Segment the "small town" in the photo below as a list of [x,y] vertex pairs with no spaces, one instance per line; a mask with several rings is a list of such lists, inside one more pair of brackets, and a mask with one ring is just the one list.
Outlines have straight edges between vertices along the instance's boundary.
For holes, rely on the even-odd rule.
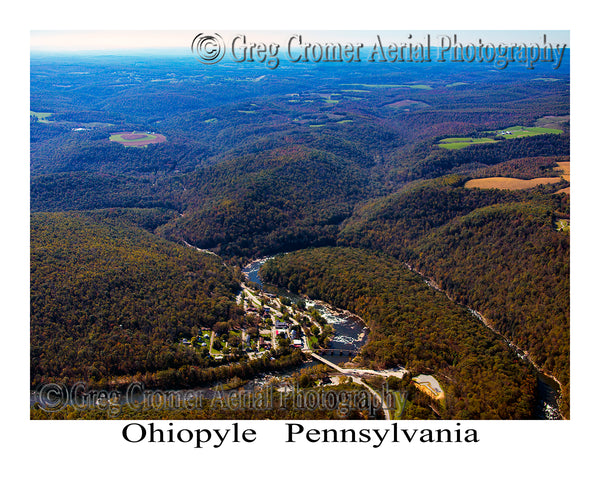
[[266,355],[275,347],[291,347],[301,349],[306,352],[325,347],[334,332],[315,308],[307,308],[303,300],[294,305],[287,297],[279,297],[275,294],[256,290],[242,283],[242,290],[236,300],[249,317],[253,318],[256,326],[231,330],[216,328],[199,332],[198,336],[182,340],[182,344],[206,349],[215,360],[221,360],[229,356],[236,357],[246,355],[251,359]]

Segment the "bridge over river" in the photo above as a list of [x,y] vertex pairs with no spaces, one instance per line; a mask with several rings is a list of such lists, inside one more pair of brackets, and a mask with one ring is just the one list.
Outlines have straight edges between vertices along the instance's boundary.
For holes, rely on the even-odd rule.
[[329,361],[321,356],[310,350],[305,350],[305,352],[310,354],[312,357],[339,372],[352,378],[354,383],[364,386],[374,397],[378,399],[381,404],[386,420],[391,420],[391,410],[393,409],[388,406],[386,398],[362,380],[361,376],[381,376],[386,377],[394,376],[400,379],[409,372],[406,370],[401,368],[396,370],[385,370],[379,371],[366,369],[344,368],[334,363]]

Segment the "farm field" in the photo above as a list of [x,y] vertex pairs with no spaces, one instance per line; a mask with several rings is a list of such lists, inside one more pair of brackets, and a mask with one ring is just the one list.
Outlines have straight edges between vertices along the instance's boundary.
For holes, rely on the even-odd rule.
[[[435,64],[379,62],[287,62],[272,72],[257,59],[243,66],[227,57],[218,65],[200,65],[187,44],[182,55],[32,55],[30,62],[30,246],[34,254],[30,262],[30,388],[36,395],[50,382],[70,386],[83,381],[93,389],[139,381],[154,389],[209,388],[217,383],[247,392],[287,383],[327,389],[333,381],[327,366],[314,365],[307,346],[364,369],[407,369],[411,375],[387,386],[393,391],[407,390],[405,419],[546,419],[569,416],[569,308],[570,196],[554,194],[570,186],[570,76],[541,61],[534,71],[509,65],[509,74],[483,62]],[[266,282],[269,260],[277,267],[270,290],[285,289],[295,294],[287,303],[243,289],[244,266],[255,265]],[[365,320],[351,329],[318,312],[328,298],[334,308]],[[432,374],[446,398],[443,402],[419,391],[411,379]],[[536,370],[561,382],[538,392]],[[236,419],[270,416],[250,409],[232,413]],[[216,420],[230,412],[205,411],[202,415]],[[295,411],[280,411],[276,417],[301,418]],[[276,322],[286,323],[289,336],[284,339]],[[558,80],[533,82],[532,78],[549,75]],[[524,350],[535,365],[520,362]],[[304,348],[292,341],[302,332]],[[357,416],[371,418],[366,409]],[[377,392],[385,385],[369,385]],[[32,409],[35,418],[46,414]]]
[[112,134],[109,139],[110,141],[119,143],[125,146],[145,146],[149,144],[166,142],[166,136],[159,134],[153,134],[142,132],[137,132],[121,132]]
[[431,86],[423,84],[344,84],[344,85],[360,87],[367,88],[407,88],[425,90],[431,90],[432,88]]
[[452,137],[441,140],[438,146],[442,148],[449,149],[461,149],[469,146],[474,144],[491,143],[496,143],[497,141],[490,138],[483,138],[461,137]]
[[503,137],[507,139],[526,137],[545,134],[559,134],[563,133],[563,130],[554,128],[540,127],[534,127],[514,126],[501,130],[485,132]]
[[505,177],[489,177],[470,180],[465,183],[465,188],[495,189],[518,190],[533,188],[538,185],[547,184],[553,184],[561,181],[561,177],[543,177],[527,180]]
[[570,181],[570,162],[557,162],[558,166],[559,167],[555,167],[556,172],[557,171],[561,171],[563,172],[561,176],[564,180],[569,181]]
[[540,127],[558,129],[562,129],[564,124],[568,123],[570,120],[570,115],[564,115],[560,116],[552,115],[547,115],[540,118],[535,122],[535,127]]
[[405,108],[414,107],[421,108],[430,106],[427,103],[408,99],[404,99],[406,100],[402,100],[391,103],[386,105],[386,107],[397,108]]
[[510,139],[528,137],[546,134],[560,134],[564,131],[556,128],[514,126],[501,130],[489,131],[483,132],[491,136],[482,138],[466,137],[453,137],[442,139],[438,144],[439,147],[447,149],[461,149],[475,144],[488,143],[495,143],[499,140],[490,137],[502,137],[505,139]]
[[39,122],[44,123],[49,123],[52,121],[47,119],[53,115],[53,113],[49,112],[35,112],[30,110],[30,116],[35,116]]

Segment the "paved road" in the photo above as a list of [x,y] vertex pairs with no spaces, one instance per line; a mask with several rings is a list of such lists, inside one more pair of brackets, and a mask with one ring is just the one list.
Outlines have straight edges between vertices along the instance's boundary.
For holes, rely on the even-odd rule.
[[362,385],[369,390],[372,395],[380,400],[386,420],[391,420],[391,415],[390,410],[384,398],[370,386],[364,382],[360,375],[375,375],[387,377],[394,376],[402,378],[407,371],[403,369],[399,370],[389,370],[379,371],[363,369],[349,369],[343,368],[329,361],[315,353],[309,350],[304,350],[312,355],[316,359],[345,375],[347,375],[351,377],[355,383]]

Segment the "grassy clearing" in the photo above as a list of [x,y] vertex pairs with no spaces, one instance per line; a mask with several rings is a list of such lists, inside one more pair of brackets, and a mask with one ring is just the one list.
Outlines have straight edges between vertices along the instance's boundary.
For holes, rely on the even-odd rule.
[[35,112],[30,110],[30,116],[34,116],[36,117],[38,122],[43,123],[51,123],[51,121],[47,119],[54,114],[51,112]]
[[433,88],[428,85],[422,84],[344,84],[344,85],[360,87],[367,88],[409,88],[416,89],[429,90]]
[[464,82],[455,82],[447,85],[445,86],[448,88],[457,86],[468,85],[468,83]]
[[467,147],[471,145],[477,144],[490,143],[496,143],[497,141],[490,138],[483,138],[461,137],[455,137],[451,138],[442,139],[438,144],[439,147],[447,149],[459,149]]
[[538,185],[547,184],[553,184],[561,181],[561,177],[543,177],[526,180],[507,177],[490,177],[484,178],[470,180],[465,183],[465,188],[496,189],[517,190],[533,188]]
[[123,143],[133,143],[148,139],[153,139],[157,138],[156,135],[147,134],[139,132],[132,132],[132,134],[141,135],[146,135],[142,138],[132,139],[128,139],[123,137],[124,134],[114,134],[109,137],[109,140],[112,141]]
[[541,127],[557,129],[562,129],[564,124],[570,121],[570,115],[556,116],[549,115],[539,118],[535,123],[535,127]]
[[447,149],[459,149],[467,147],[474,144],[489,143],[493,143],[498,141],[491,137],[502,137],[505,139],[510,139],[527,137],[545,134],[560,134],[564,131],[558,128],[536,127],[513,126],[505,129],[485,132],[489,137],[480,138],[466,137],[454,137],[443,139],[438,143],[439,147]]
[[420,107],[426,107],[430,105],[424,102],[407,99],[404,100],[397,101],[386,105],[384,106],[388,107],[395,108]]
[[[120,144],[126,147],[146,147],[148,144],[161,143],[167,140],[162,134],[151,134],[144,132],[139,132],[135,131],[133,132],[121,132],[112,134],[109,136],[109,140]],[[139,138],[126,138],[131,135],[139,136]]]
[[513,126],[502,130],[493,131],[485,132],[492,134],[503,137],[508,139],[513,138],[519,138],[532,136],[544,134],[560,134],[564,131],[559,129],[554,128],[536,127]]

